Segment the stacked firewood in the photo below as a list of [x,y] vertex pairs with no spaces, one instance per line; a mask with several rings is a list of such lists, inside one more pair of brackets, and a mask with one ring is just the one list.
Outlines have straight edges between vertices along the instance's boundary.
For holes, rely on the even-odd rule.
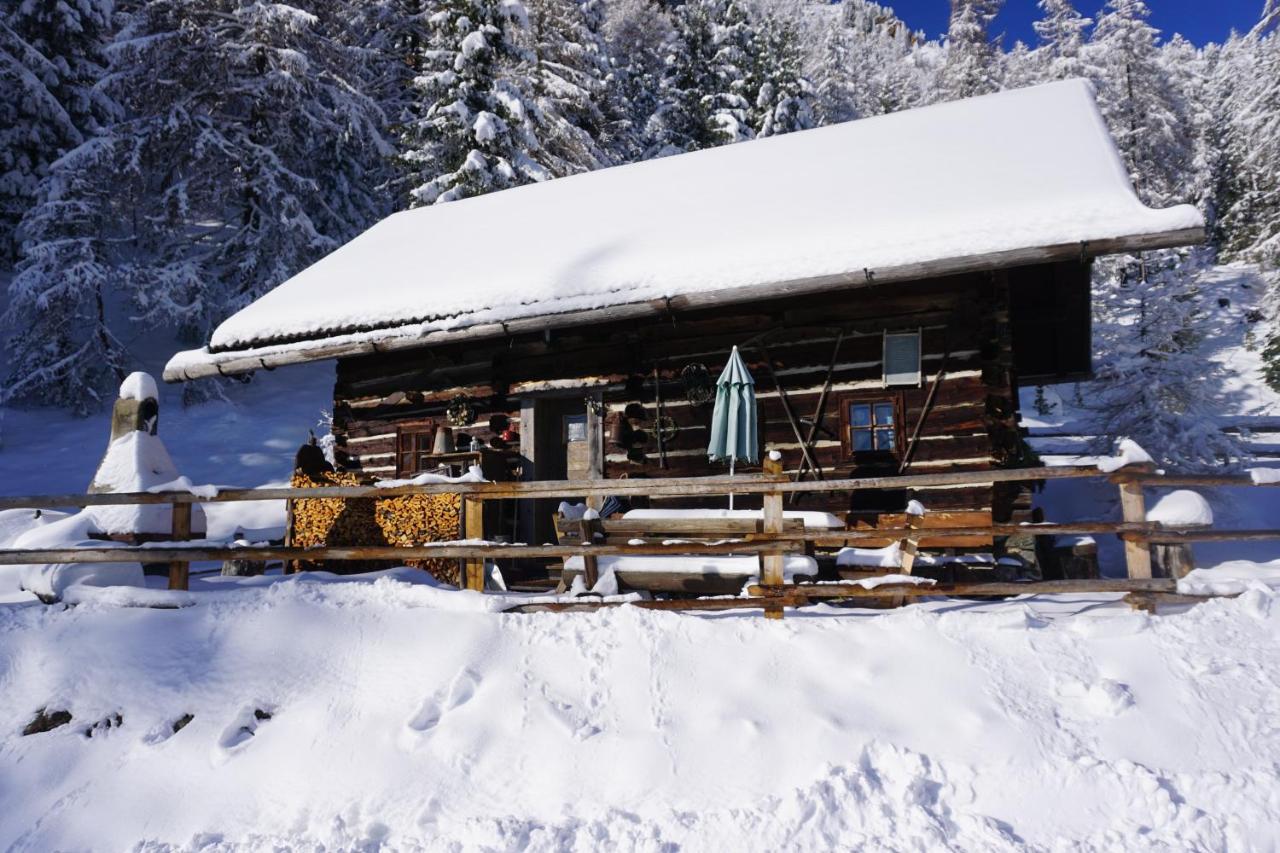
[[[455,494],[392,497],[381,499],[299,499],[290,502],[290,541],[295,547],[377,545],[412,546],[435,541],[450,541],[459,538],[461,497]],[[310,561],[299,561],[289,568],[295,571],[322,568],[340,573],[371,571],[399,564],[422,568],[443,582],[459,585],[459,562],[451,558],[405,561],[337,561],[326,564]],[[368,485],[354,473],[297,469],[291,481],[293,488]]]

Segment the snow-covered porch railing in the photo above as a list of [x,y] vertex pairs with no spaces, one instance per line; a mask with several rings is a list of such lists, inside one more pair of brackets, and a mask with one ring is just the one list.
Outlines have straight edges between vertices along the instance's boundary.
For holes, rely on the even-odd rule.
[[[1280,540],[1280,530],[1214,530],[1204,524],[1164,524],[1148,518],[1143,492],[1147,486],[1272,486],[1280,482],[1248,475],[1188,475],[1159,473],[1150,463],[1120,458],[1110,471],[1091,466],[1051,467],[795,482],[777,471],[753,476],[618,480],[424,483],[419,485],[200,490],[193,491],[75,494],[0,498],[0,509],[22,507],[169,504],[173,506],[173,541],[126,548],[112,545],[0,550],[0,564],[168,562],[171,588],[185,590],[191,562],[227,560],[406,560],[432,558],[461,559],[465,588],[483,590],[484,560],[522,558],[562,558],[582,556],[589,570],[601,556],[757,556],[760,562],[759,583],[750,587],[751,599],[735,599],[734,607],[754,606],[777,614],[782,606],[838,598],[938,595],[1010,594],[1043,591],[1166,593],[1175,591],[1178,577],[1152,578],[1151,545],[1220,540]],[[1114,534],[1126,541],[1127,579],[1001,584],[981,583],[947,584],[913,583],[794,584],[783,581],[782,561],[812,545],[835,547],[888,538],[910,543],[923,533],[919,526],[843,529],[808,528],[784,522],[783,499],[789,493],[858,491],[864,489],[1101,477],[1119,486],[1124,519],[1053,524],[996,524],[928,530],[931,540],[974,536]],[[198,503],[327,498],[358,499],[441,493],[461,494],[466,539],[406,546],[239,546],[190,540],[191,505]],[[624,544],[593,544],[590,540],[560,545],[507,544],[487,541],[483,527],[483,502],[493,500],[642,494],[654,497],[720,497],[729,492],[763,495],[764,513],[759,532],[745,538],[709,542],[634,539]],[[586,571],[588,588],[596,583],[595,571]]]

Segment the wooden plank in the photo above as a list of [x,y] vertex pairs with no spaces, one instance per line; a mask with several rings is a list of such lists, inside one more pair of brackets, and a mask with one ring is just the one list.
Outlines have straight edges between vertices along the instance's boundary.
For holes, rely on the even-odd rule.
[[1181,531],[1165,529],[1160,529],[1153,533],[1145,534],[1139,532],[1126,537],[1136,542],[1171,544],[1198,542],[1231,541],[1269,541],[1280,540],[1280,530],[1276,529],[1205,530],[1193,530]]
[[[539,558],[554,559],[579,555],[582,547],[554,545],[506,545],[494,543],[485,545],[355,546],[327,546],[310,548],[265,546],[236,548],[223,546],[86,548],[58,549],[0,549],[0,565],[20,565],[30,563],[67,563],[198,562],[231,559],[258,560],[404,560],[470,558]],[[609,545],[595,547],[597,556],[689,556],[754,555],[767,552],[803,553],[803,543],[783,541],[758,541],[717,545],[701,544],[627,546]]]
[[451,494],[478,495],[488,500],[594,494],[666,496],[723,496],[731,491],[738,494],[762,494],[766,492],[842,492],[866,489],[897,489],[1073,478],[1105,476],[1092,466],[1038,467],[836,479],[819,482],[792,482],[784,475],[769,476],[741,474],[734,477],[722,476],[596,481],[588,480],[540,481],[493,483],[446,483],[380,488],[369,486],[341,486],[300,489],[285,488],[225,489],[210,497],[186,492],[71,494],[11,497],[0,498],[0,509],[39,507],[257,501],[296,498],[387,498],[408,495]]
[[501,612],[508,613],[548,613],[595,612],[601,609],[628,606],[632,606],[642,609],[666,611],[724,611],[748,609],[765,609],[785,607],[801,607],[809,604],[808,600],[796,597],[760,598],[750,599],[728,597],[724,598],[695,599],[616,601],[595,601],[587,600],[543,602],[515,605]]
[[[674,537],[685,536],[695,538],[745,537],[762,533],[762,519],[748,518],[626,518],[601,520],[600,529],[606,536],[659,537]],[[803,534],[805,529],[803,520],[798,518],[785,518],[782,532],[793,534]],[[563,533],[577,533],[578,521],[557,517],[556,522],[557,531]]]
[[[192,504],[173,504],[172,510],[171,536],[174,541],[186,541],[191,538],[192,528]],[[189,562],[182,560],[169,561],[168,588],[172,590],[187,590],[189,586]]]
[[748,589],[749,595],[793,594],[815,599],[830,598],[874,598],[900,595],[910,597],[935,596],[1002,596],[1036,594],[1151,592],[1176,592],[1175,579],[1150,579],[1087,579],[1031,582],[982,582],[943,584],[887,584],[869,589],[852,584],[837,584],[751,585]]

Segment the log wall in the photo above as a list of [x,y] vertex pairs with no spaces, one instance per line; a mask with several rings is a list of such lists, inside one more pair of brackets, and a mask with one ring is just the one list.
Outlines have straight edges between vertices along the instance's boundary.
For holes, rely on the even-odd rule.
[[[1017,390],[1010,333],[1008,275],[995,271],[788,300],[765,301],[648,320],[629,320],[339,360],[333,418],[340,468],[383,476],[395,475],[396,425],[443,416],[449,400],[465,395],[479,415],[471,428],[456,431],[460,445],[473,434],[489,441],[488,416],[500,412],[520,431],[521,401],[545,395],[601,400],[604,425],[603,476],[632,478],[726,473],[723,465],[709,465],[705,454],[712,405],[689,403],[679,376],[687,364],[704,363],[714,381],[732,347],[738,344],[756,382],[762,444],[783,454],[784,469],[795,472],[803,454],[757,341],[763,332],[772,367],[798,418],[811,419],[825,382],[837,335],[844,335],[831,372],[831,390],[813,452],[826,477],[896,473],[896,461],[856,462],[841,450],[838,400],[845,394],[874,391],[900,400],[902,440],[908,440],[923,412],[933,378],[945,359],[945,369],[906,472],[984,470],[1026,463],[1017,429]],[[931,509],[992,510],[998,520],[1007,520],[1023,499],[1017,488],[969,486],[882,495],[885,510],[901,509],[903,499],[915,496]],[[883,389],[882,333],[922,329],[923,380],[920,387]],[[635,423],[652,436],[655,367],[660,378],[664,413],[678,429],[665,443],[665,468],[655,440],[643,447],[643,459],[628,458],[627,448],[613,442],[629,405],[643,407],[646,419]],[[850,494],[811,497],[805,507],[840,512],[855,510]],[[1053,281],[1053,266],[1018,270],[1019,282]]]

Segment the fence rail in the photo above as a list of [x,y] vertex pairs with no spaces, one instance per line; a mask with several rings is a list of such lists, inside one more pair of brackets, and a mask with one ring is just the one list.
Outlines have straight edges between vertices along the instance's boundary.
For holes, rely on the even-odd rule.
[[[1152,578],[1150,546],[1229,540],[1280,540],[1280,530],[1223,530],[1172,528],[1145,520],[1145,487],[1274,486],[1280,483],[1256,483],[1248,476],[1161,474],[1149,465],[1134,465],[1107,474],[1088,466],[1041,467],[795,482],[768,462],[764,474],[656,479],[495,482],[450,482],[389,486],[330,486],[310,488],[221,489],[216,493],[165,492],[71,494],[0,497],[0,509],[169,504],[173,506],[173,541],[146,546],[88,547],[45,549],[0,549],[0,565],[40,563],[169,563],[171,588],[186,589],[190,562],[236,559],[306,561],[461,559],[465,587],[482,590],[485,559],[583,557],[587,583],[594,585],[596,557],[641,555],[686,556],[755,555],[761,560],[760,583],[753,590],[769,599],[762,605],[770,615],[780,615],[783,589],[795,600],[885,596],[887,592],[836,585],[803,589],[783,582],[783,559],[812,545],[831,547],[866,540],[899,540],[905,545],[923,537],[942,541],[976,536],[1116,534],[1124,541],[1128,579],[1091,582],[1097,591],[1167,592],[1175,581]],[[913,527],[785,530],[782,498],[788,494],[1056,480],[1069,478],[1104,479],[1118,486],[1124,520],[1041,524],[1003,524],[950,528]],[[482,506],[484,501],[540,498],[624,496],[677,497],[720,497],[731,493],[763,495],[763,524],[760,533],[706,544],[642,539],[628,545],[525,545],[484,542]],[[238,547],[191,541],[190,517],[193,504],[279,500],[374,499],[455,493],[462,496],[465,540],[409,546]],[[894,589],[892,595],[1007,594],[1004,589],[1028,591],[1028,585],[988,583]]]

